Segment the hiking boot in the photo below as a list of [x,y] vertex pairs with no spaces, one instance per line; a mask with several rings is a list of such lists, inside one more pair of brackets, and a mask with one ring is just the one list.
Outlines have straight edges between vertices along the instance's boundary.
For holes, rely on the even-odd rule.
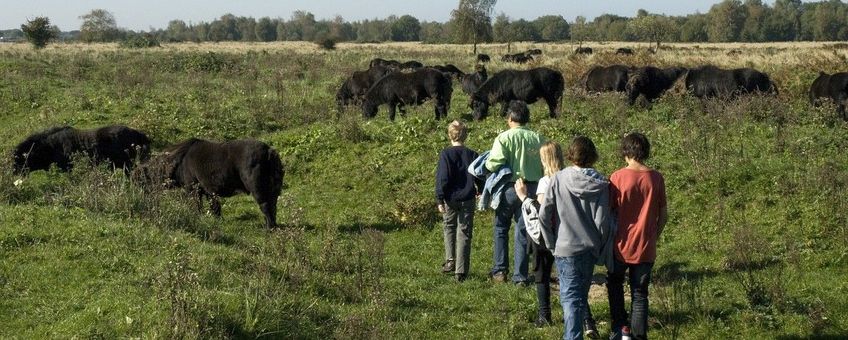
[[589,318],[585,320],[584,321],[584,332],[586,337],[592,339],[600,339],[600,335],[596,327],[596,324],[594,319]]
[[507,282],[507,276],[505,272],[497,272],[490,275],[493,282],[498,283],[503,283]]
[[467,274],[462,273],[458,273],[454,275],[457,282],[462,282],[466,280],[467,278]]
[[550,315],[545,316],[540,314],[534,323],[534,324],[536,328],[543,328],[552,325],[552,321]]
[[455,269],[455,264],[453,260],[448,260],[443,264],[442,271],[442,272],[447,274],[449,273],[453,273]]

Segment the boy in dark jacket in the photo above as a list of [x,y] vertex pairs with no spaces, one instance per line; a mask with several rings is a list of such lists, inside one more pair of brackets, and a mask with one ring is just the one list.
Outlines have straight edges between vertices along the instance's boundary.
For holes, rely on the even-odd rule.
[[443,272],[447,274],[453,273],[458,281],[465,280],[469,271],[471,243],[475,205],[475,198],[482,186],[467,170],[472,161],[478,157],[478,153],[464,146],[467,135],[467,128],[462,122],[455,120],[448,126],[448,135],[451,141],[451,146],[445,149],[440,153],[435,182],[435,191],[438,210],[443,214],[444,228],[445,261],[442,268]]

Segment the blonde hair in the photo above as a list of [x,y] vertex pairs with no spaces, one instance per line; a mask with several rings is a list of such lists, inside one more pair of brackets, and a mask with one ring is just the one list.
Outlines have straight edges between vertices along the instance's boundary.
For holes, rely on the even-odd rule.
[[563,153],[561,147],[557,142],[549,141],[543,144],[540,149],[540,155],[542,164],[544,168],[544,176],[551,176],[563,168]]
[[448,136],[452,142],[459,142],[461,143],[465,141],[467,137],[467,127],[461,120],[455,120],[449,124],[448,129]]

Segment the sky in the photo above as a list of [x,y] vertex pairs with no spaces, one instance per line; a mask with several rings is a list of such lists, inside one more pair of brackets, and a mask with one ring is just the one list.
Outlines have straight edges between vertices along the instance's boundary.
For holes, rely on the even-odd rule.
[[[209,22],[228,12],[238,16],[290,18],[292,11],[303,10],[313,13],[317,19],[330,18],[340,15],[346,20],[351,21],[386,17],[392,14],[400,15],[409,14],[423,21],[448,21],[451,10],[457,6],[458,0],[420,0],[414,1],[360,0],[211,0],[0,0],[0,29],[19,28],[26,20],[39,16],[46,16],[63,31],[77,30],[82,22],[78,17],[94,9],[101,8],[114,13],[119,27],[138,31],[152,28],[165,28],[170,20],[179,19],[189,22]],[[494,14],[504,13],[513,19],[522,18],[530,20],[543,15],[561,15],[570,22],[579,14],[590,19],[605,13],[627,16],[635,16],[636,11],[641,8],[653,13],[673,15],[689,14],[698,11],[705,14],[716,1],[672,0],[612,0],[608,1],[576,0],[499,0],[495,7]]]

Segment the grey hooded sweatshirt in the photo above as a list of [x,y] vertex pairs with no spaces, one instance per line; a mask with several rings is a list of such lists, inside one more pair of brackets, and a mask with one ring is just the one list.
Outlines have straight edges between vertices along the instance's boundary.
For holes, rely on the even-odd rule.
[[[544,197],[544,201],[541,206],[540,217],[543,227],[552,230],[556,230],[557,237],[554,255],[560,257],[574,256],[588,251],[592,252],[596,259],[602,256],[601,252],[610,236],[610,227],[612,220],[609,203],[609,182],[606,177],[592,168],[581,168],[572,165],[556,173],[553,177]],[[559,224],[557,228],[551,225],[554,215]]]

